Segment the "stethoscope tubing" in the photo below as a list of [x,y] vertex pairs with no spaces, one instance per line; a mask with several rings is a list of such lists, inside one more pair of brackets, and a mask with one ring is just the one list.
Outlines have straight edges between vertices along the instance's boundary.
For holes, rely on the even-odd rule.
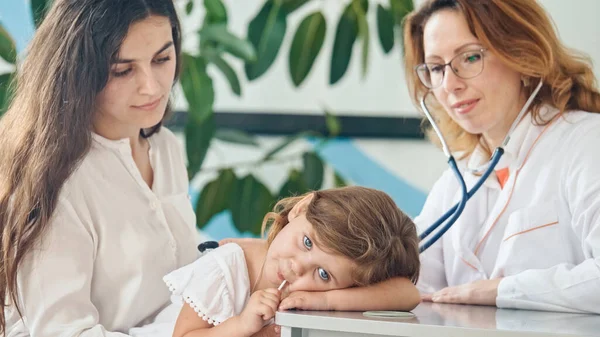
[[[419,246],[419,253],[423,252],[433,245],[437,241],[451,228],[461,215],[468,201],[477,191],[488,178],[497,165],[504,152],[504,148],[510,139],[512,133],[543,85],[541,78],[539,83],[530,96],[519,113],[516,118],[500,146],[496,148],[485,170],[479,179],[472,188],[468,192],[464,179],[450,150],[437,124],[428,109],[425,103],[425,99],[432,91],[428,91],[421,99],[420,104],[424,113],[441,142],[443,151],[448,158],[448,164],[455,175],[460,186],[461,194],[461,200],[452,207],[435,222],[419,235],[420,243],[424,240],[443,224],[446,223],[440,230],[433,235],[431,239]],[[477,169],[473,172],[480,173],[481,169]]]

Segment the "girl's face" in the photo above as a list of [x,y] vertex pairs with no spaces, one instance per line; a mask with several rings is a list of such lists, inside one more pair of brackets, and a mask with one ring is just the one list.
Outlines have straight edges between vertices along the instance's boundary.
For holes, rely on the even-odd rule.
[[286,286],[288,291],[321,291],[347,288],[354,285],[351,275],[356,266],[354,262],[347,257],[332,253],[317,245],[314,240],[316,235],[311,224],[307,219],[304,212],[294,215],[290,212],[288,217],[290,221],[279,233],[268,248],[264,270],[264,277],[270,287],[278,287],[284,279],[288,281]]
[[175,76],[176,62],[176,53],[172,36],[172,29],[168,17],[152,16],[131,25],[119,51],[117,62],[111,65],[109,80],[106,86],[99,94],[96,101],[97,108],[94,118],[94,127],[96,132],[109,139],[119,139],[139,134],[139,129],[152,127],[160,122],[164,115]]
[[[482,134],[488,143],[496,143],[504,137],[526,100],[523,94],[521,85],[520,74],[503,63],[492,52],[488,50],[483,53],[483,59],[454,59],[454,62],[475,62],[483,67],[480,74],[472,78],[465,79],[458,77],[447,65],[443,70],[444,75],[441,84],[433,90],[433,94],[454,121],[470,134]],[[459,10],[440,10],[429,19],[424,28],[424,55],[426,63],[445,64],[458,55],[483,49],[483,45],[471,32],[464,16]]]

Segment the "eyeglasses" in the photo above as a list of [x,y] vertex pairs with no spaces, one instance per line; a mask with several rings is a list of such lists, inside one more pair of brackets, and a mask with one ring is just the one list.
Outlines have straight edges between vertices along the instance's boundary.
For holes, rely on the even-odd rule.
[[420,80],[427,88],[432,89],[438,88],[442,84],[445,73],[446,66],[450,66],[455,75],[463,79],[469,79],[478,76],[483,70],[484,64],[483,59],[485,48],[482,49],[464,52],[455,56],[446,64],[433,63],[423,63],[416,66],[415,70]]

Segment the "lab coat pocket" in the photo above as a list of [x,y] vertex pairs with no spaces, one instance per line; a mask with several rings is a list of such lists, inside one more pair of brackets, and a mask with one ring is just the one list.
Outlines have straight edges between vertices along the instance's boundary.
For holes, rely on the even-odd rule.
[[556,200],[553,199],[520,209],[514,212],[509,216],[497,261],[504,272],[504,276],[515,274],[524,270],[534,268],[546,268],[555,265],[557,260],[565,253],[560,251],[561,243],[561,236],[558,224],[558,215],[556,209]]

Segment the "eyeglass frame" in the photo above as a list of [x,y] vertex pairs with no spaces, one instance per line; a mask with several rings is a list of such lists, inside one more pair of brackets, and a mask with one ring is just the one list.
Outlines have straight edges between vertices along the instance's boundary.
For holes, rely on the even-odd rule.
[[[484,63],[482,63],[481,70],[476,75],[469,77],[463,77],[457,73],[451,65],[451,64],[457,57],[465,54],[471,52],[480,52],[482,56],[482,62],[485,55],[484,51],[487,51],[487,48],[478,48],[480,49],[467,50],[463,52],[457,54],[450,59],[450,61],[444,64],[432,62],[427,62],[421,63],[415,66],[414,65],[414,70],[417,76],[422,84],[429,89],[437,89],[443,84],[443,80],[445,76],[446,72],[446,67],[449,66],[454,74],[458,77],[462,79],[469,79],[474,78],[478,76],[483,72],[484,68]],[[443,67],[443,73],[442,80],[439,85],[430,87],[425,84],[422,79],[419,75],[418,68],[428,64],[435,64]]]

